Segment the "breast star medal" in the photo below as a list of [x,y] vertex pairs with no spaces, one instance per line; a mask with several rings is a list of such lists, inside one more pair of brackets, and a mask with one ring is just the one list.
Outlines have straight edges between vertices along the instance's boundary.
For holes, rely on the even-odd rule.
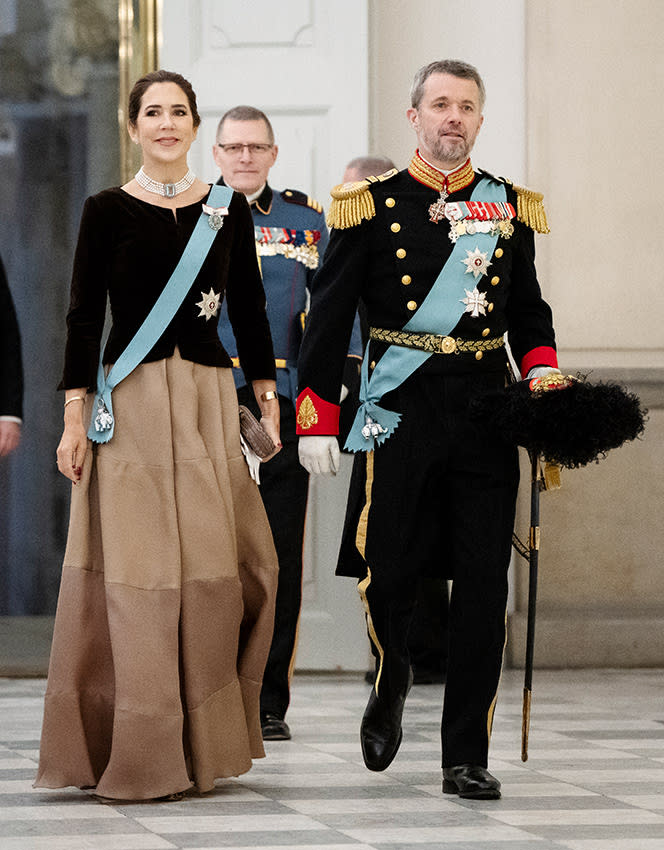
[[443,189],[440,190],[439,198],[428,207],[429,218],[432,223],[437,223],[442,220],[445,216],[446,200],[449,194]]
[[205,317],[206,321],[216,316],[220,308],[221,298],[221,293],[215,293],[212,287],[207,295],[201,291],[202,300],[196,303],[196,306],[201,308],[198,317]]
[[474,251],[466,251],[467,256],[466,259],[461,260],[466,266],[466,273],[472,273],[476,279],[482,275],[486,275],[491,262],[487,260],[487,253],[479,251],[479,247],[476,247]]
[[480,315],[486,315],[486,307],[489,305],[485,293],[483,293],[476,288],[471,291],[466,289],[466,297],[459,300],[466,305],[465,313],[471,313],[472,317],[476,319]]

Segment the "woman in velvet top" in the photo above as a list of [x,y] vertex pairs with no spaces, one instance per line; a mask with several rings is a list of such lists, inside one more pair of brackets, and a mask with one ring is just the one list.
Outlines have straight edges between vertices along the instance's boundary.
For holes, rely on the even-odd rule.
[[102,362],[112,364],[126,347],[163,290],[190,237],[211,188],[190,173],[186,158],[200,123],[194,91],[181,75],[159,70],[136,82],[129,99],[129,135],[142,148],[143,166],[132,181],[86,199],[74,262],[62,387],[65,391],[64,432],[57,451],[58,469],[73,482],[70,520],[46,695],[37,787],[87,787],[104,799],[176,799],[190,788],[211,791],[216,779],[242,774],[264,753],[259,718],[261,678],[271,639],[277,563],[262,503],[241,451],[237,402],[229,358],[219,340],[216,327],[220,303],[226,297],[244,371],[254,390],[265,428],[279,445],[279,419],[274,360],[249,208],[243,195],[235,192],[203,265],[167,329],[144,359],[113,391],[114,433],[109,443],[93,444],[87,441],[106,306],[110,304],[112,325]]

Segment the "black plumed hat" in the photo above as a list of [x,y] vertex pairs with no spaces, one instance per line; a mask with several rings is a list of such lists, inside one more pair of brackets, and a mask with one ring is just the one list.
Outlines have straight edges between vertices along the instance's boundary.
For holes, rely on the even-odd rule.
[[591,383],[582,378],[554,374],[543,378],[513,383],[502,391],[485,395],[473,401],[472,415],[493,425],[507,441],[516,443],[540,455],[548,461],[566,468],[577,468],[603,458],[608,451],[640,436],[644,430],[647,410],[643,408],[637,395],[612,382]]

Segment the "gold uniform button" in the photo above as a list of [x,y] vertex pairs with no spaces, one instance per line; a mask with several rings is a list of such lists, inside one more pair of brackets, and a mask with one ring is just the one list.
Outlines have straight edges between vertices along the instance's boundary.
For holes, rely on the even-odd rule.
[[502,248],[497,248],[495,252],[495,256],[498,258],[500,258],[502,257],[504,252]]
[[372,370],[375,369],[376,365],[376,363],[375,361],[371,361],[370,365],[370,369]]
[[285,193],[286,196],[291,197],[292,195],[292,191],[288,190],[286,190]]
[[496,285],[500,282],[500,277],[498,276],[494,276],[491,280],[491,285],[495,286]]
[[488,305],[487,310],[488,308],[488,312],[492,312],[494,308],[494,304],[490,302]]
[[490,331],[490,329],[489,328],[485,328],[484,330],[483,328],[482,335],[483,337],[487,337],[489,335]]
[[411,276],[406,274],[402,276],[401,280],[402,284],[407,285],[411,284],[412,280]]
[[481,351],[477,351],[475,354],[475,359],[479,361],[480,360],[483,358],[483,352]]
[[398,248],[400,249],[397,249],[396,254],[397,258],[402,259],[406,257],[406,250],[402,248]]
[[414,311],[417,307],[418,306],[416,301],[412,300],[411,300],[406,305],[409,310]]
[[389,208],[390,208],[394,207],[396,202],[394,198],[390,197],[387,197],[385,201],[385,205]]
[[392,232],[397,233],[401,230],[401,225],[397,222],[395,222],[391,224],[390,228]]

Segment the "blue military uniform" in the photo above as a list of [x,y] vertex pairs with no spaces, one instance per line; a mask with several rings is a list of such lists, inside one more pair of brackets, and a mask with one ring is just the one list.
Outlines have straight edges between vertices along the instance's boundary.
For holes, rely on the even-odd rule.
[[[261,493],[274,538],[280,567],[273,640],[263,682],[261,697],[261,714],[284,718],[289,702],[289,682],[301,601],[302,563],[302,548],[309,476],[299,463],[295,422],[295,402],[297,395],[297,362],[308,307],[310,283],[321,262],[329,238],[322,206],[304,193],[289,189],[276,193],[267,183],[259,197],[251,203],[255,227],[256,246],[261,266],[277,369],[277,387],[280,403],[282,451],[261,467]],[[362,349],[359,322],[356,318],[352,332],[346,381],[353,375],[357,379]],[[234,357],[236,346],[225,305],[220,316],[219,333],[225,350]],[[247,386],[241,368],[235,368],[234,375],[240,401],[258,413],[251,389]]]

